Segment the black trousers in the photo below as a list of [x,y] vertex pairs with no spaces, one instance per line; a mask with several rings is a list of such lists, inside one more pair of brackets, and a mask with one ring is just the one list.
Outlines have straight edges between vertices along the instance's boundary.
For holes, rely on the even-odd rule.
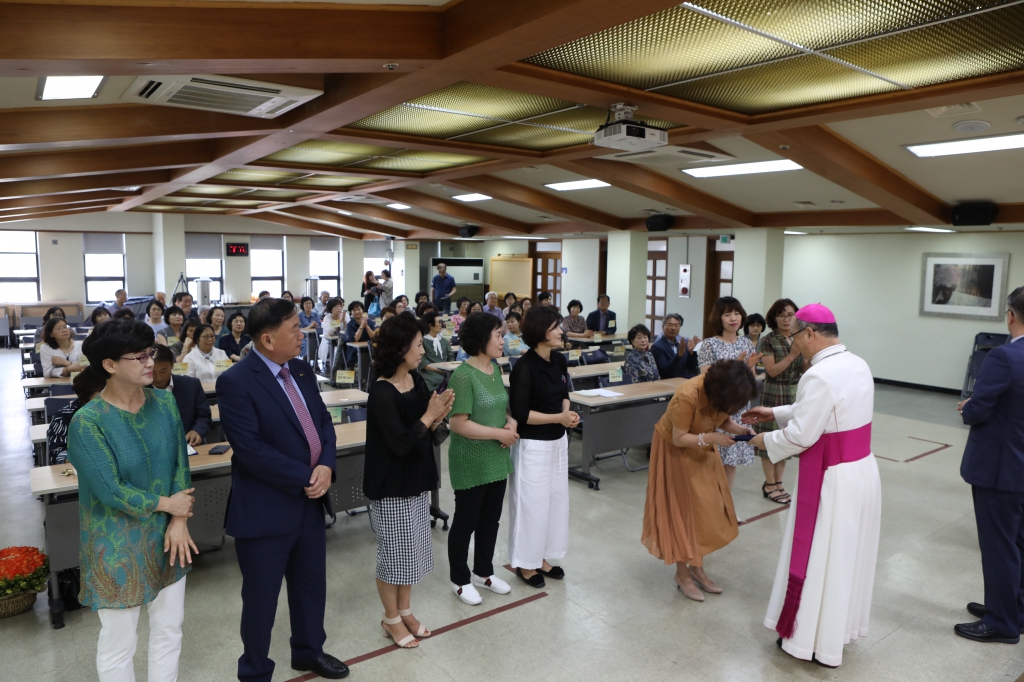
[[1024,625],[1024,537],[1024,493],[1006,492],[974,486],[972,489],[981,554],[984,580],[984,600],[988,613],[983,619],[986,625],[1005,636],[1016,637]]
[[454,584],[465,585],[471,582],[471,574],[467,563],[470,538],[475,532],[474,561],[473,574],[486,579],[495,573],[492,563],[506,488],[508,481],[505,479],[463,490],[455,490],[455,509],[451,526],[448,535],[448,555],[450,567],[450,579]]

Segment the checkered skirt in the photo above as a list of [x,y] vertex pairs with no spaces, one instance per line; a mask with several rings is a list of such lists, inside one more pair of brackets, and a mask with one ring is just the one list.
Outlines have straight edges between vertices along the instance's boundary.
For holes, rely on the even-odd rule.
[[419,583],[426,574],[433,570],[434,564],[433,560],[430,518],[429,491],[416,496],[400,498],[390,497],[370,501],[369,510],[371,525],[377,539],[376,577],[384,583],[396,585],[409,585]]

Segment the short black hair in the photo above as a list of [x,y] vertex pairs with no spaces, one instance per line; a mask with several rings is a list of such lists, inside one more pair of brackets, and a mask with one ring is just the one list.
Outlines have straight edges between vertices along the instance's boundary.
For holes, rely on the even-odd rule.
[[388,278],[391,278],[391,274],[389,270],[388,269],[384,269],[381,271],[381,275]]
[[300,308],[303,309],[307,300],[315,307],[315,302],[312,297],[307,296],[303,296],[300,300]]
[[165,306],[159,301],[154,298],[147,302],[144,309],[147,316],[148,316],[151,308],[156,304],[159,308],[162,316],[165,310]]
[[403,294],[400,294],[393,299],[393,304],[399,301],[399,300],[403,300],[406,306],[407,308],[409,304],[409,297]]
[[216,305],[209,308],[207,312],[207,319],[210,320],[212,325],[212,316],[215,311],[219,310],[226,315],[226,312],[224,308],[218,305]]
[[284,298],[285,294],[286,294],[293,299],[294,299],[294,295],[288,290],[284,290],[283,292],[282,290],[281,298]]
[[234,312],[228,319],[225,324],[230,333],[234,319],[241,317],[246,324],[243,328],[242,332],[243,334],[247,333],[247,326],[248,324],[243,313],[239,312]]
[[263,290],[259,292],[258,297],[259,298],[261,299],[266,297],[270,297],[270,292],[267,290]]
[[724,325],[721,318],[727,313],[736,312],[740,314],[741,318],[745,320],[748,315],[739,300],[731,296],[726,296],[718,298],[708,318],[709,326],[714,336],[718,336],[724,334]]
[[1007,297],[1007,306],[1019,323],[1024,323],[1024,287],[1018,287],[1011,292]]
[[176,359],[173,353],[168,346],[159,344],[155,346],[156,350],[156,354],[153,361],[157,363],[165,362],[173,365]]
[[493,330],[502,327],[502,322],[496,316],[486,313],[473,313],[468,316],[465,321],[461,323],[459,330],[459,339],[461,349],[471,356],[479,355],[485,351]]
[[334,297],[329,299],[325,305],[325,315],[331,314],[334,307],[338,306],[342,306],[344,311],[344,300],[338,297]]
[[419,322],[410,316],[404,315],[397,315],[384,321],[378,329],[374,342],[373,362],[374,368],[379,375],[386,378],[392,377],[404,361],[404,357],[418,337],[422,335]]
[[97,372],[87,371],[81,371],[72,381],[72,387],[77,397],[82,403],[86,403],[97,393],[101,392],[106,387],[106,380],[101,377]]
[[606,294],[601,294],[597,297],[597,301],[598,305],[600,303],[602,299],[607,300],[610,304],[610,297]]
[[481,308],[481,313],[484,307],[482,302],[478,301],[471,301],[469,305],[469,310],[471,314],[473,307],[479,305]]
[[787,306],[792,307],[795,313],[799,311],[799,307],[791,299],[785,298],[780,298],[772,304],[766,315],[766,320],[765,324],[774,331],[778,331],[777,316],[783,314]]
[[105,314],[109,319],[110,315],[109,310],[103,306],[99,306],[93,310],[90,316],[90,323],[94,326],[98,323],[96,318],[103,314]]
[[113,315],[113,319],[135,319],[135,315],[134,311],[126,307],[124,307],[117,310]]
[[535,348],[545,340],[548,331],[554,325],[559,325],[564,318],[557,309],[551,306],[537,306],[531,308],[529,312],[524,316],[521,329],[523,342],[531,348]]
[[435,310],[428,310],[420,319],[421,325],[424,334],[425,336],[440,316],[439,312]]
[[757,384],[753,373],[744,361],[736,360],[720,360],[711,365],[704,377],[704,389],[711,407],[722,413],[733,414],[741,409],[757,397]]
[[190,338],[192,335],[190,332],[191,329],[194,333],[195,326],[196,327],[203,323],[197,318],[191,317],[187,317],[183,322],[179,330],[179,340],[183,343],[186,338]]
[[182,291],[174,294],[172,298],[172,303],[176,305],[186,296],[192,298],[191,292],[186,291]]
[[504,297],[503,299],[507,304],[508,302],[509,297],[511,297],[514,303],[517,299],[517,295],[513,292],[507,292]]
[[663,317],[662,322],[662,327],[666,320],[673,319],[677,320],[681,328],[683,326],[684,320],[682,316],[677,313],[668,313]]
[[627,339],[630,344],[632,344],[636,336],[641,335],[645,335],[650,340],[652,336],[651,332],[644,324],[637,324],[627,332]]
[[552,299],[552,295],[548,292],[541,292],[538,296],[538,302],[545,300],[549,300]]
[[265,331],[276,331],[284,321],[296,314],[293,304],[285,299],[277,298],[265,298],[252,305],[248,317],[249,334],[253,341],[258,341],[261,334]]
[[49,320],[54,314],[58,312],[60,313],[59,317],[63,318],[67,317],[64,311],[60,306],[53,306],[48,309],[44,314],[43,319],[44,323],[49,321]]
[[364,307],[362,301],[358,300],[353,300],[349,305],[347,310],[350,314],[357,307],[362,310]]
[[583,306],[581,302],[577,299],[573,299],[567,304],[566,310],[570,312],[573,307],[578,307],[581,314],[583,310]]
[[522,321],[522,315],[518,312],[511,310],[506,317],[506,322],[513,319],[517,321]]
[[432,303],[428,301],[424,301],[417,306],[416,311],[416,316],[421,317],[428,312],[437,310],[436,306]]
[[744,334],[750,334],[749,329],[751,325],[758,324],[762,327],[762,333],[767,326],[765,319],[758,313],[753,313],[748,315],[743,328]]
[[418,291],[415,296],[415,300],[418,301],[421,297],[429,299],[429,295],[426,292],[422,291]]
[[[53,336],[53,330],[58,323],[62,322],[66,322],[63,318],[57,317],[51,317],[45,324],[43,328],[42,339],[47,345],[54,349],[58,348],[58,344],[56,340]],[[74,336],[72,334],[72,340],[74,340]]]
[[168,320],[171,315],[177,314],[182,316],[184,322],[185,315],[183,310],[179,307],[175,305],[171,305],[164,308],[163,315],[164,313],[164,322],[169,324]]
[[205,330],[209,330],[214,333],[215,337],[214,342],[216,346],[216,334],[211,324],[202,323],[193,331],[192,335],[192,339],[197,348],[199,343],[200,338]]
[[110,359],[116,361],[126,354],[136,353],[149,349],[154,345],[155,335],[151,327],[142,321],[126,319],[117,320],[113,319],[96,327],[83,343],[82,352],[88,359],[90,364],[85,371],[96,372],[104,382],[111,375],[102,367],[103,360]]

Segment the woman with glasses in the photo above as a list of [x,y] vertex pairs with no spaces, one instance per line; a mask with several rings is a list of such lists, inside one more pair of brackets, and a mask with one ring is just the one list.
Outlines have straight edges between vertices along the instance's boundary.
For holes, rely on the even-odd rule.
[[164,320],[164,314],[165,306],[154,298],[145,307],[147,315],[144,319],[147,325],[151,327],[155,333],[159,333],[168,325]]
[[68,377],[73,372],[82,371],[83,365],[79,363],[81,356],[82,342],[74,340],[74,334],[62,317],[53,316],[44,326],[42,337],[43,343],[40,349],[40,359],[44,377]]
[[[760,405],[771,408],[796,402],[797,385],[805,369],[803,358],[792,342],[792,327],[795,314],[800,308],[791,300],[784,298],[776,301],[767,312],[766,321],[772,332],[761,339],[762,362],[766,371]],[[779,504],[787,504],[792,500],[782,483],[786,459],[773,464],[764,450],[758,450],[766,481],[762,487],[763,496]],[[755,425],[754,429],[758,434],[778,430],[775,420]]]
[[133,664],[141,606],[146,603],[149,616],[149,680],[177,680],[184,614],[185,578],[196,550],[186,526],[193,502],[185,439],[172,393],[146,388],[152,381],[154,332],[142,321],[112,320],[97,327],[85,342],[83,350],[91,362],[84,372],[95,373],[106,388],[72,417],[68,441],[69,459],[78,473],[80,522],[81,604],[97,611],[101,625],[96,661],[99,682],[120,682],[134,679]]
[[210,382],[215,380],[219,373],[216,366],[217,361],[230,361],[224,351],[215,347],[216,339],[216,334],[211,326],[203,324],[197,327],[193,333],[193,339],[195,346],[185,357],[182,361],[188,364],[187,374],[204,382]]
[[55,317],[62,319],[66,319],[66,315],[62,308],[55,306],[50,308],[44,313],[43,320],[43,327],[39,328],[35,330],[33,343],[37,344],[43,341],[43,331],[47,322],[51,319]]

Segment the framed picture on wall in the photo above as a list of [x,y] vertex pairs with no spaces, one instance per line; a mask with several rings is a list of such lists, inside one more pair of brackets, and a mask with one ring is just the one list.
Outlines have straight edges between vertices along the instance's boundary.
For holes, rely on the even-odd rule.
[[1009,253],[983,254],[949,253],[923,253],[920,315],[998,321],[1006,311]]

